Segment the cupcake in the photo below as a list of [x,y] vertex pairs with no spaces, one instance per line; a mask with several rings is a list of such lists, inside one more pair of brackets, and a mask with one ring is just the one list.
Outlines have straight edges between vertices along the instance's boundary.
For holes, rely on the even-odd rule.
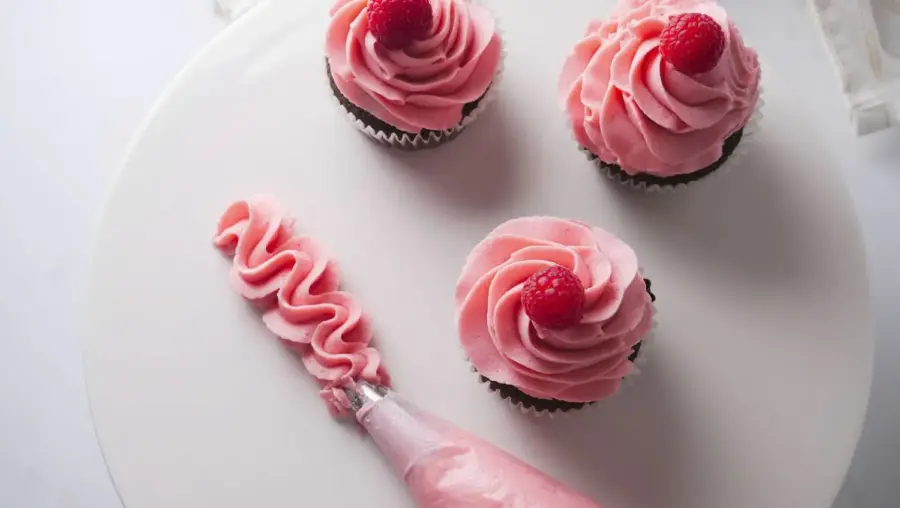
[[602,170],[616,179],[639,187],[672,186],[693,182],[717,170],[734,154],[757,107],[760,93],[760,68],[756,52],[745,44],[736,26],[727,16],[724,9],[711,0],[622,0],[608,20],[590,22],[586,34],[565,62],[559,82],[559,100],[569,119],[576,140]]
[[326,68],[332,91],[354,125],[371,137],[384,144],[405,149],[418,149],[436,146],[452,139],[474,120],[491,99],[492,86],[497,83],[502,61],[502,44],[492,16],[487,10],[466,0],[339,0],[332,9],[326,44]]
[[541,413],[574,410],[617,394],[625,377],[637,372],[634,364],[653,325],[653,296],[650,292],[650,283],[641,276],[635,252],[622,241],[604,230],[580,222],[549,217],[528,217],[507,221],[492,232],[469,254],[456,287],[455,301],[459,334],[462,346],[472,367],[491,390],[521,409]]

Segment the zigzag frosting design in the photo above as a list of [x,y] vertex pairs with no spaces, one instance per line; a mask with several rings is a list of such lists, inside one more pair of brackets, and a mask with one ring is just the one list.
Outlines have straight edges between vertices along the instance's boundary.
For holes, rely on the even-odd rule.
[[320,395],[334,415],[345,415],[350,407],[343,388],[359,380],[385,385],[389,385],[389,377],[382,365],[379,352],[370,345],[372,334],[370,321],[352,295],[339,290],[339,273],[335,264],[320,246],[309,237],[294,233],[294,220],[286,214],[276,200],[262,195],[231,204],[220,219],[214,241],[215,246],[234,258],[229,277],[240,295],[261,305],[263,323],[288,347],[297,352],[306,368],[322,387]]

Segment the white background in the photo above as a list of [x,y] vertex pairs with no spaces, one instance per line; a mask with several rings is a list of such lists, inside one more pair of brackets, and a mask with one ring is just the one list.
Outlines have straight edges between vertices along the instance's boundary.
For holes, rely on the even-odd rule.
[[[78,315],[95,225],[130,137],[165,85],[203,45],[225,26],[207,0],[7,0],[0,10],[0,213],[2,224],[0,239],[0,414],[0,506],[7,508],[77,507],[108,508],[120,506],[106,472],[93,434],[82,375]],[[837,83],[804,0],[722,0],[751,43],[759,49],[765,64],[796,85],[805,104],[816,113],[834,157],[841,163],[866,235],[875,310],[876,368],[869,415],[845,497],[859,496],[868,508],[895,508],[900,497],[900,342],[896,300],[900,283],[900,239],[897,234],[900,216],[900,131],[894,130],[861,139],[853,138]]]

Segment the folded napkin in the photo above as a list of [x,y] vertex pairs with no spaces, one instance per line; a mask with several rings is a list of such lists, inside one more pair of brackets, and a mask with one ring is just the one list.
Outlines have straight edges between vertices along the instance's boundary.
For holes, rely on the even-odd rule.
[[850,111],[851,120],[859,136],[900,124],[900,0],[811,0],[811,4],[840,78]]

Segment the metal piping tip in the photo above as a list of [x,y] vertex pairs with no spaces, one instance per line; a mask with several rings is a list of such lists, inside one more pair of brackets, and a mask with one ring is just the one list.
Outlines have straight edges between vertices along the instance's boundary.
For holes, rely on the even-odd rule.
[[379,385],[375,385],[365,381],[358,381],[352,386],[345,386],[343,389],[349,398],[351,410],[355,413],[359,411],[362,407],[369,403],[373,403],[385,397],[389,388]]

